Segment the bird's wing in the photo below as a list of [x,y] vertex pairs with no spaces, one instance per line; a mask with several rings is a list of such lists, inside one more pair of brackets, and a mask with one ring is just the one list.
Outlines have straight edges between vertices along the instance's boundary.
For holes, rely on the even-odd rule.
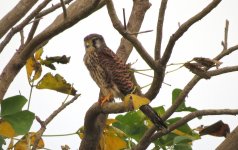
[[98,53],[99,62],[102,67],[109,76],[111,76],[111,78],[112,82],[116,84],[118,89],[122,92],[123,95],[127,95],[128,94],[133,90],[133,83],[131,80],[131,75],[129,71],[129,69],[126,64],[122,62],[122,61],[112,50],[107,47],[106,47],[99,50]]

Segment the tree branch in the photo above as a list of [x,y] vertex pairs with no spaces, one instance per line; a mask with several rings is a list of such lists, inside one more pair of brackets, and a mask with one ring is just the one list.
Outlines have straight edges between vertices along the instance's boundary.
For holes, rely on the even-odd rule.
[[142,144],[143,143],[139,143],[135,148],[134,146],[133,150],[145,150],[150,144],[151,143],[155,140],[169,133],[175,129],[176,129],[181,126],[194,119],[195,118],[203,116],[214,115],[237,115],[238,113],[238,109],[212,109],[208,110],[200,110],[190,113],[176,122],[176,123],[169,126],[167,130],[162,132],[158,132],[153,135],[151,134],[153,136],[148,136],[147,138],[147,142]]
[[[143,21],[144,19],[145,14],[150,7],[151,5],[148,0],[134,0],[133,3],[133,5],[129,20],[127,24],[127,30],[124,30],[130,33],[135,33],[139,32],[140,29]],[[117,51],[117,55],[125,62],[126,62],[133,48],[133,44],[129,41],[123,37],[122,37],[120,45]],[[136,34],[135,36],[137,36]]]
[[129,112],[127,111],[131,110],[129,106],[125,106],[124,102],[116,103],[106,103],[102,106],[97,102],[89,108],[85,116],[84,127],[84,136],[81,142],[79,149],[82,150],[92,149],[93,150],[97,148],[102,132],[104,128],[107,117],[107,114],[118,113]]
[[213,10],[221,1],[222,0],[213,0],[210,4],[206,6],[203,10],[188,20],[179,27],[179,28],[170,38],[164,53],[161,60],[161,64],[164,66],[166,65],[169,60],[172,53],[173,48],[176,42],[191,26],[195,23],[200,20]]
[[65,30],[69,28],[95,11],[100,1],[100,0],[78,0],[73,3],[67,8],[68,16],[67,20],[63,18],[63,14],[59,15],[52,24],[48,26],[45,30],[40,33],[29,42],[21,51],[22,52],[16,52],[14,55],[5,67],[0,76],[0,101],[1,101],[5,94],[9,86],[22,67],[25,65],[26,61],[37,49],[41,47],[45,44],[52,38]]
[[[238,109],[212,109],[208,110],[200,110],[190,113],[184,117],[182,118],[174,124],[169,126],[168,128],[168,132],[170,132],[177,128],[194,119],[195,118],[203,116],[214,115],[237,115],[238,113]],[[160,132],[156,133],[152,136],[150,140],[151,142],[157,139],[162,136]]]
[[136,37],[131,35],[125,31],[123,26],[119,19],[118,18],[114,8],[113,2],[110,0],[106,0],[108,13],[110,17],[114,28],[126,39],[131,42],[136,49],[137,51],[140,55],[151,68],[156,70],[156,64],[152,57],[150,56],[142,45]]
[[156,39],[154,55],[155,60],[156,60],[160,59],[161,51],[162,38],[164,18],[165,14],[165,12],[167,5],[167,1],[169,0],[162,0],[160,6],[159,15],[157,23],[157,28]]
[[0,20],[0,39],[6,34],[8,30],[14,26],[20,19],[24,17],[27,12],[36,4],[38,0],[20,0],[19,3]]
[[1,41],[0,48],[0,54],[4,48],[9,42],[15,34],[16,33],[20,31],[35,17],[41,10],[47,6],[47,4],[52,0],[44,0],[31,14],[27,16],[28,17],[24,19],[20,24],[15,27],[13,27],[11,31],[10,31],[2,42]]
[[41,125],[41,127],[37,132],[34,144],[32,150],[36,150],[38,144],[41,137],[45,131],[46,129],[46,127],[57,115],[69,105],[75,101],[76,100],[77,100],[80,95],[81,94],[76,94],[78,95],[75,95],[72,99],[65,103],[64,103],[49,116],[46,120],[42,122],[43,121],[39,121]]

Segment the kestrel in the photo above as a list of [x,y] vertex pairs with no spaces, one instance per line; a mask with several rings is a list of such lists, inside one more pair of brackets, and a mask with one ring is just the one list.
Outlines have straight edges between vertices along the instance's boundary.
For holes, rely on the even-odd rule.
[[[102,36],[98,34],[90,34],[84,38],[84,41],[86,52],[84,56],[84,62],[86,66],[89,71],[92,78],[96,83],[100,89],[103,96],[100,100],[101,104],[110,99],[117,98],[123,99],[127,94],[131,94],[135,88],[134,82],[133,84],[131,74],[129,71],[129,66],[122,62],[122,60],[109,48],[108,48]],[[167,128],[165,124],[149,104],[141,106],[140,108],[143,112],[154,124],[159,129],[163,128]]]

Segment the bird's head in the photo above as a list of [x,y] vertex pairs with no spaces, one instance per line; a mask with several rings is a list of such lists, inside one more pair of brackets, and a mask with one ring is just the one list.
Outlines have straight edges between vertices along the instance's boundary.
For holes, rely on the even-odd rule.
[[84,42],[86,51],[90,51],[100,48],[101,46],[105,46],[106,45],[104,39],[101,35],[97,34],[91,34],[89,35],[84,38]]

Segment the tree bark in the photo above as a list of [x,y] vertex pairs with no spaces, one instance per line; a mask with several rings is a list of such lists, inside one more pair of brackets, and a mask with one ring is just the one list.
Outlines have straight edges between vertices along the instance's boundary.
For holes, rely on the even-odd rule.
[[238,125],[226,138],[216,149],[217,150],[237,150],[238,146],[237,148],[238,134]]

